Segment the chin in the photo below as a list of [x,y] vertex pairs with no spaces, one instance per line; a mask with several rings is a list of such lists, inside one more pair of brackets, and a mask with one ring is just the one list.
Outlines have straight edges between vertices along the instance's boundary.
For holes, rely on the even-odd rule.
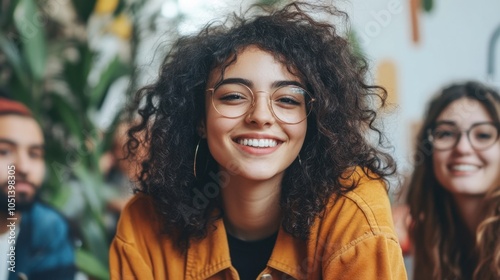
[[478,186],[474,186],[473,184],[468,184],[466,185],[461,185],[453,186],[450,188],[448,188],[448,191],[454,194],[456,194],[466,196],[484,196],[488,190]]
[[[25,211],[30,209],[34,204],[37,198],[37,194],[30,194],[22,192],[18,192],[20,193],[16,193],[15,204],[15,209],[18,211]],[[2,191],[0,191],[0,209],[4,209],[7,210],[8,208],[8,195]]]
[[282,172],[272,172],[271,173],[269,169],[265,170],[258,169],[260,170],[246,170],[246,171],[239,174],[237,175],[240,177],[244,178],[248,180],[259,181],[263,181],[272,179],[283,174]]

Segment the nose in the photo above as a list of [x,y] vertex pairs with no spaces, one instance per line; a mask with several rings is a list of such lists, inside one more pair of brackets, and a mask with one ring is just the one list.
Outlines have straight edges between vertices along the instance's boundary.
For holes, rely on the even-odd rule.
[[249,111],[245,120],[250,123],[256,124],[259,126],[271,125],[275,123],[276,120],[271,109],[269,96],[265,94],[257,94],[260,92],[255,92],[255,102],[253,106]]
[[14,160],[14,164],[16,168],[16,172],[19,173],[26,174],[29,172],[31,164],[31,160],[28,154],[29,153],[24,152],[21,150],[22,151],[18,151]]
[[464,132],[462,132],[454,149],[457,152],[461,154],[465,154],[473,152],[474,150],[470,141],[467,134]]

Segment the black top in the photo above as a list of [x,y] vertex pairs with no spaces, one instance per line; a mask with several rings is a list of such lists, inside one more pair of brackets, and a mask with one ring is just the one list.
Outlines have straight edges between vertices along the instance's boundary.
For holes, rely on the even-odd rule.
[[258,276],[265,268],[270,257],[276,241],[277,235],[277,231],[276,233],[262,240],[254,241],[243,241],[232,236],[228,232],[228,241],[231,260],[233,267],[237,270],[241,280],[255,280]]

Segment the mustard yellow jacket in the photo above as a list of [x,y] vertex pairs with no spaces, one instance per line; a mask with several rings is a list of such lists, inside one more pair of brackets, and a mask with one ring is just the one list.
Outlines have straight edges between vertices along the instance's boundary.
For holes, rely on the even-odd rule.
[[[279,230],[275,246],[265,269],[257,279],[346,279],[350,280],[361,279],[379,279],[384,280],[399,279],[407,279],[401,249],[394,231],[387,191],[381,181],[370,180],[364,176],[354,175],[350,179],[360,179],[358,187],[327,206],[324,216],[316,219],[311,231],[310,238],[306,241],[299,240],[286,233],[283,229]],[[128,204],[121,215],[116,234],[110,250],[110,271],[112,279],[176,279],[196,280],[201,279],[239,279],[236,270],[232,267],[224,224],[221,219],[215,222],[216,229],[201,241],[192,242],[186,254],[182,255],[174,249],[173,241],[160,233],[160,227],[150,197],[139,193]]]

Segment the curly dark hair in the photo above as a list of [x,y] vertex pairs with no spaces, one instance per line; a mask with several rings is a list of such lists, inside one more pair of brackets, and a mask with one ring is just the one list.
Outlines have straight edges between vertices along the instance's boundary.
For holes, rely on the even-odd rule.
[[487,207],[486,216],[478,227],[475,241],[473,236],[462,237],[461,233],[468,231],[459,216],[451,194],[442,187],[435,176],[432,161],[432,144],[428,139],[428,132],[435,124],[437,118],[451,103],[464,98],[475,100],[481,103],[496,124],[500,126],[500,95],[495,91],[480,83],[471,81],[458,84],[449,85],[430,101],[424,122],[418,136],[415,157],[415,169],[410,180],[409,189],[406,200],[410,208],[410,214],[413,222],[409,232],[415,249],[414,256],[414,279],[500,279],[500,240],[498,236],[500,229],[500,185],[487,193],[484,202]]
[[[280,204],[283,213],[282,227],[296,238],[307,239],[314,217],[320,214],[333,194],[342,194],[352,189],[357,185],[343,186],[339,180],[357,166],[362,168],[367,175],[388,182],[389,176],[395,173],[395,161],[384,149],[387,139],[376,126],[377,106],[384,106],[387,93],[383,88],[366,84],[367,64],[364,58],[354,52],[352,45],[333,24],[315,20],[309,12],[327,12],[331,17],[336,16],[347,22],[347,15],[330,6],[324,7],[299,2],[289,4],[278,10],[271,10],[267,7],[253,6],[242,15],[233,14],[223,24],[210,23],[196,35],[183,37],[177,40],[163,62],[157,81],[139,90],[135,101],[142,119],[141,123],[129,130],[128,149],[132,156],[137,153],[142,141],[138,135],[144,136],[148,154],[142,165],[139,191],[151,196],[161,219],[164,233],[174,238],[180,249],[185,251],[191,238],[198,239],[205,237],[211,221],[223,215],[217,189],[213,189],[213,183],[220,183],[217,178],[218,166],[208,152],[207,160],[198,158],[198,162],[207,162],[207,167],[199,169],[204,173],[195,177],[193,173],[195,149],[200,138],[196,129],[205,116],[205,92],[209,73],[215,69],[224,69],[236,60],[238,52],[248,46],[252,45],[270,53],[293,73],[305,81],[307,89],[315,99],[315,105],[307,119],[308,127],[305,141],[301,151],[301,165],[296,160],[287,169],[283,180]],[[215,209],[219,209],[219,215],[213,215]],[[201,144],[199,155],[205,147]]]

